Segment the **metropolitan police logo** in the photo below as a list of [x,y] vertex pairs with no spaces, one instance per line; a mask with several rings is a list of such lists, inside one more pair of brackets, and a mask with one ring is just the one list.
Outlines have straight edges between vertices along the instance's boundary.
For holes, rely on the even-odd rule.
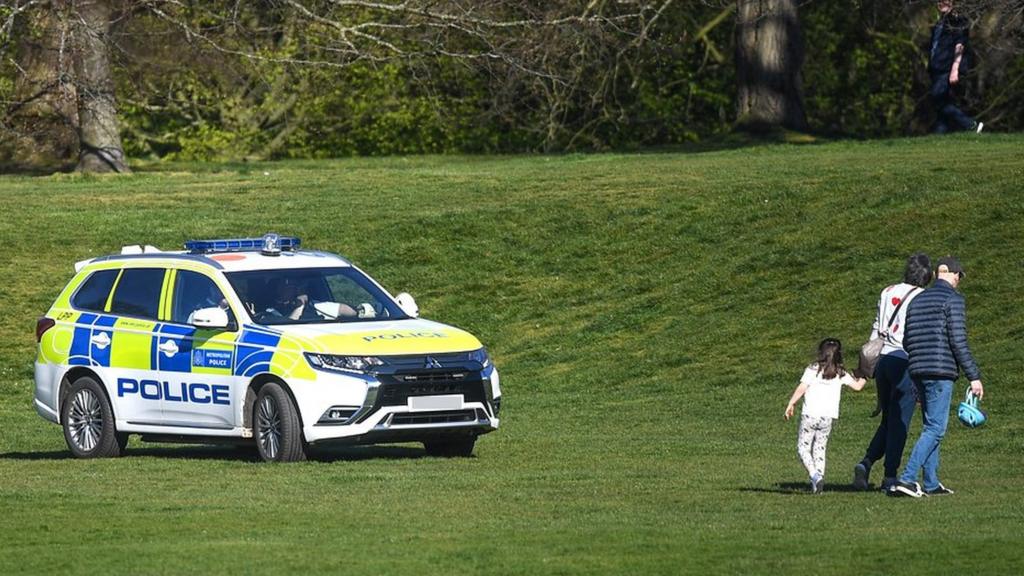
[[437,360],[430,356],[425,357],[425,364],[424,368],[431,369],[442,368],[442,365]]
[[231,369],[232,365],[233,355],[232,351],[222,350],[211,350],[195,349],[192,354],[192,366],[197,367]]

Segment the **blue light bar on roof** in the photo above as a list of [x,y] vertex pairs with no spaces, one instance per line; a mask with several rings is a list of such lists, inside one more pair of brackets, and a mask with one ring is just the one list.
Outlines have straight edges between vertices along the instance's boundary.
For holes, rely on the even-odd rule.
[[249,251],[266,251],[268,238],[277,239],[274,243],[279,250],[287,250],[294,251],[299,248],[301,242],[298,237],[278,236],[274,234],[269,234],[263,237],[255,238],[221,239],[205,240],[192,240],[185,242],[184,246],[190,253],[197,254]]

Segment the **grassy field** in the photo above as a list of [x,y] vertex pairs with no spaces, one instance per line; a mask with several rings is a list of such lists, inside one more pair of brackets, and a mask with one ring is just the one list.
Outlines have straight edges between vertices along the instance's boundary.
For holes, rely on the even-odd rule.
[[[1024,137],[997,135],[797,146],[765,146],[718,152],[503,158],[429,157],[256,164],[142,166],[134,177],[0,177],[0,424],[0,574],[55,572],[147,574],[213,573],[772,574],[1019,574],[1024,566],[1024,427],[1024,316],[1019,305],[1024,269]],[[260,465],[251,453],[229,448],[131,444],[126,458],[83,462],[69,457],[59,428],[40,419],[31,407],[34,323],[71,275],[73,262],[142,242],[173,249],[189,238],[260,234],[270,230],[302,236],[304,245],[345,254],[392,290],[413,292],[425,316],[469,329],[487,344],[503,375],[503,428],[478,442],[475,458],[457,460],[426,458],[420,445],[317,450],[311,463]],[[835,335],[852,351],[868,334],[879,289],[900,279],[904,257],[916,250],[959,256],[969,274],[961,287],[967,299],[971,343],[983,372],[990,425],[972,432],[952,422],[943,448],[942,479],[957,495],[917,501],[849,491],[850,474],[873,430],[874,392],[847,393],[831,441],[825,494],[810,496],[795,451],[796,423],[782,420],[784,405],[819,339]]]

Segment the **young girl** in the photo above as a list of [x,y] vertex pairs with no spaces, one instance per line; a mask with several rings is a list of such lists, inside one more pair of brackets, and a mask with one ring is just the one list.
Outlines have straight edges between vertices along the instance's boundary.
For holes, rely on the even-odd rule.
[[821,493],[824,482],[826,446],[834,419],[838,418],[841,389],[844,384],[858,391],[862,389],[867,381],[863,378],[855,378],[844,370],[840,340],[825,338],[818,347],[817,361],[807,367],[785,410],[785,416],[787,420],[793,415],[795,403],[803,396],[804,400],[797,444],[797,452],[810,477],[812,493]]

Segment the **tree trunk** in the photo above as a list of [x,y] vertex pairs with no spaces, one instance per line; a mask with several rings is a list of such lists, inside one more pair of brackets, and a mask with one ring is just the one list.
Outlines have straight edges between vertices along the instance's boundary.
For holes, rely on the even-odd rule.
[[738,128],[750,130],[769,130],[781,127],[801,131],[807,130],[801,87],[800,72],[803,60],[803,46],[796,0],[738,0],[736,60],[738,95]]
[[18,65],[12,104],[7,108],[7,120],[9,132],[4,153],[5,159],[19,169],[47,170],[70,168],[78,157],[78,117],[75,86],[70,80],[72,59],[66,0],[53,0],[23,14],[17,22],[15,59]]
[[131,172],[126,163],[118,128],[113,78],[111,74],[108,43],[113,11],[109,0],[77,0],[75,4],[76,10],[76,37],[75,66],[78,94],[80,153],[78,170],[85,172]]

